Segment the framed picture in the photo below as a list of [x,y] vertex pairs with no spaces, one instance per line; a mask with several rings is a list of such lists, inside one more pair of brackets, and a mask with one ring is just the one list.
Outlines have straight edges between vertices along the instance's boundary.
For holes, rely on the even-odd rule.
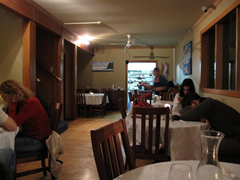
[[113,72],[114,63],[112,62],[92,62],[92,72]]
[[183,56],[184,54],[183,63],[183,74],[186,75],[191,75],[192,73],[192,41],[190,41],[190,42],[186,44],[183,48]]

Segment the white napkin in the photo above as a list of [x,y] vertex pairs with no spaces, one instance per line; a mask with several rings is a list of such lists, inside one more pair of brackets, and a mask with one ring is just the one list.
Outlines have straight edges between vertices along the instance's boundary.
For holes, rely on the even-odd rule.
[[224,176],[232,180],[240,180],[240,178],[239,178],[234,174],[231,172],[231,170],[225,167],[223,169],[222,167],[222,172]]

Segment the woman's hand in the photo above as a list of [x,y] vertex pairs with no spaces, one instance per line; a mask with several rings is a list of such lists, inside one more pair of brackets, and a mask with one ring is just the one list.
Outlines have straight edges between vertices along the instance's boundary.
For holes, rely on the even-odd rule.
[[212,128],[210,123],[206,118],[202,118],[201,121],[202,122],[206,122],[208,124],[209,128]]
[[182,102],[183,101],[183,97],[180,97],[179,95],[178,100],[180,102]]
[[18,102],[19,100],[19,98],[17,94],[14,94],[12,98],[12,102]]

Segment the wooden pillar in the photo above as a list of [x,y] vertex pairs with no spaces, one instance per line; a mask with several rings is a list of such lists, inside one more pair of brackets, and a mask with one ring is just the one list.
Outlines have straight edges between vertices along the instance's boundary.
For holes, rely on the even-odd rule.
[[240,91],[240,34],[239,36],[240,28],[240,8],[238,8],[240,7],[236,8],[236,67],[235,82],[235,89],[236,91]]
[[36,25],[33,21],[29,20],[23,20],[23,85],[27,87],[35,93],[36,93]]
[[215,89],[222,89],[223,85],[223,64],[224,66],[223,59],[223,25],[221,24],[216,24],[215,27],[215,54],[216,70]]

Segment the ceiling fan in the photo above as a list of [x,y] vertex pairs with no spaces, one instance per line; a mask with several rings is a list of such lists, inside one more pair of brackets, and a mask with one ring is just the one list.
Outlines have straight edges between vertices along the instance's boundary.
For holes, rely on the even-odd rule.
[[153,51],[154,47],[150,47],[151,51],[149,56],[133,56],[133,58],[147,58],[151,59],[160,58],[166,58],[164,59],[169,58],[171,57],[161,56],[154,56],[154,55]]
[[130,39],[131,35],[129,34],[127,34],[127,38],[128,38],[126,45],[125,43],[110,43],[110,45],[125,45],[124,50],[126,50],[131,47],[134,46],[146,47],[146,45],[144,44],[135,44],[135,42]]

